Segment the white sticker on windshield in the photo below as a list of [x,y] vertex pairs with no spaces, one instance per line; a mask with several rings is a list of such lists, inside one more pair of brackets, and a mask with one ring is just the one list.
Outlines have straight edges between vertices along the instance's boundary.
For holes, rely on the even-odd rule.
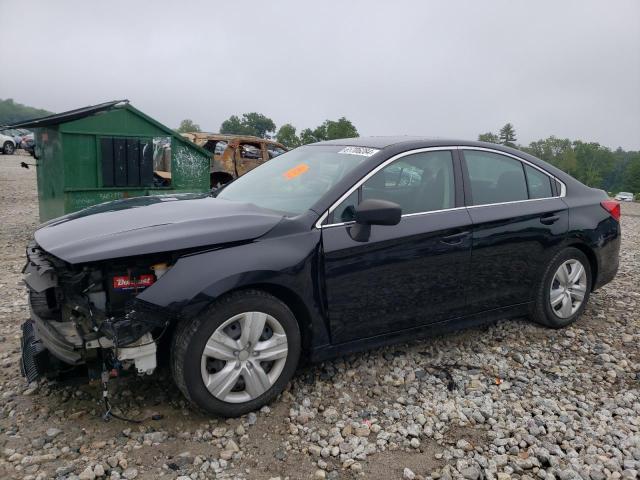
[[372,148],[366,147],[352,146],[348,146],[337,152],[341,154],[346,154],[359,155],[369,157],[373,155],[379,151],[379,149]]

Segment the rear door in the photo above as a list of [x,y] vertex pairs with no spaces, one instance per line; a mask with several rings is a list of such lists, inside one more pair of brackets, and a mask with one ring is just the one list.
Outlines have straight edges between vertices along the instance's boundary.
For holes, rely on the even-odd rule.
[[466,202],[473,224],[471,267],[468,299],[471,313],[479,312],[524,303],[532,300],[546,266],[559,249],[568,231],[568,210],[557,189],[556,180],[539,168],[513,156],[494,151],[461,147]]
[[[327,299],[333,343],[337,343],[384,334],[444,320],[462,315],[466,305],[465,293],[470,261],[471,225],[469,214],[463,205],[461,189],[457,191],[455,177],[461,185],[461,173],[458,163],[454,163],[454,152],[447,149],[407,154],[388,164],[367,180],[331,211],[326,225],[322,227],[323,261]],[[355,206],[361,201],[370,198],[388,200],[400,204],[403,214],[400,223],[394,226],[372,226],[369,241],[357,242],[349,235]]]

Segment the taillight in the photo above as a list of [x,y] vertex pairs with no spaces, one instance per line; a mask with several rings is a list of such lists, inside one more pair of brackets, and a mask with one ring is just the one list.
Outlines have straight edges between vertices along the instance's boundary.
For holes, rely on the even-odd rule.
[[601,206],[617,221],[619,221],[621,216],[621,210],[620,203],[616,201],[612,200],[606,200],[601,202]]

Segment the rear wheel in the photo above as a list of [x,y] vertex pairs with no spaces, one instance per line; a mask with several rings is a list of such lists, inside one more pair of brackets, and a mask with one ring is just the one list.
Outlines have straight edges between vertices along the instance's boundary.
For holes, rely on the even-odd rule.
[[575,248],[567,248],[558,254],[550,263],[546,271],[538,291],[532,310],[532,319],[538,323],[553,328],[561,328],[572,323],[583,313],[590,295],[592,278],[589,261],[583,252]]
[[13,154],[15,150],[15,149],[14,145],[10,142],[8,142],[8,141],[4,143],[3,148],[3,153],[7,155]]
[[262,291],[250,290],[230,294],[214,304],[201,315],[179,325],[174,335],[171,362],[174,380],[185,396],[197,406],[208,412],[227,417],[238,416],[258,408],[269,402],[283,390],[295,372],[300,354],[301,342],[297,321],[287,306],[276,298]]

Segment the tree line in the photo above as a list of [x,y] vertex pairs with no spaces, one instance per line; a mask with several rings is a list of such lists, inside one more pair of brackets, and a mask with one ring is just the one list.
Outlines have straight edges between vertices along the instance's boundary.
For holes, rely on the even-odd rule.
[[[515,128],[511,123],[507,123],[497,133],[487,132],[479,135],[477,140],[508,146],[531,154],[551,164],[568,173],[586,185],[612,192],[625,191],[640,193],[640,151],[626,151],[620,148],[613,151],[597,142],[588,142],[553,136],[532,142],[528,145],[517,144],[517,136]],[[223,122],[220,128],[220,133],[257,136],[263,138],[273,138],[289,148],[324,140],[359,137],[358,131],[351,121],[344,117],[335,120],[327,120],[314,129],[306,128],[297,133],[296,127],[289,123],[282,125],[278,130],[272,119],[256,111],[239,116],[233,115]],[[200,131],[200,127],[187,118],[180,125],[178,132]]]
[[[626,151],[621,148],[612,150],[595,142],[588,142],[553,136],[532,142],[528,145],[518,145],[515,127],[510,123],[506,123],[497,133],[487,132],[479,135],[478,140],[512,147],[531,154],[548,162],[573,176],[584,184],[611,192],[626,191],[640,194],[640,151]],[[233,115],[223,122],[220,128],[220,133],[257,136],[263,138],[273,138],[289,148],[324,140],[359,137],[358,130],[352,122],[344,117],[334,120],[326,120],[316,128],[306,128],[297,133],[297,128],[288,122],[277,129],[272,119],[254,111],[238,116]],[[51,112],[17,103],[12,99],[0,100],[0,126],[52,114]],[[178,128],[177,132],[188,132],[201,131],[200,126],[189,119],[184,119]]]
[[53,113],[43,109],[38,109],[14,102],[14,99],[9,98],[4,100],[0,99],[0,125],[8,125],[45,116],[53,114]]
[[640,151],[626,151],[619,147],[614,151],[596,142],[588,142],[553,136],[535,141],[526,146],[517,144],[516,130],[511,123],[507,123],[497,133],[489,132],[478,135],[478,140],[513,147],[539,158],[566,172],[586,185],[611,192],[628,191],[634,193],[640,193]]
[[[286,123],[276,130],[276,125],[273,120],[258,112],[249,112],[241,116],[233,115],[223,122],[219,130],[223,134],[248,135],[264,138],[274,139],[289,148],[294,148],[301,145],[327,140],[358,137],[359,133],[351,121],[344,117],[334,120],[326,120],[314,129],[306,128],[297,133],[297,129],[291,123]],[[184,119],[176,130],[180,133],[201,131],[200,126],[189,119]]]

